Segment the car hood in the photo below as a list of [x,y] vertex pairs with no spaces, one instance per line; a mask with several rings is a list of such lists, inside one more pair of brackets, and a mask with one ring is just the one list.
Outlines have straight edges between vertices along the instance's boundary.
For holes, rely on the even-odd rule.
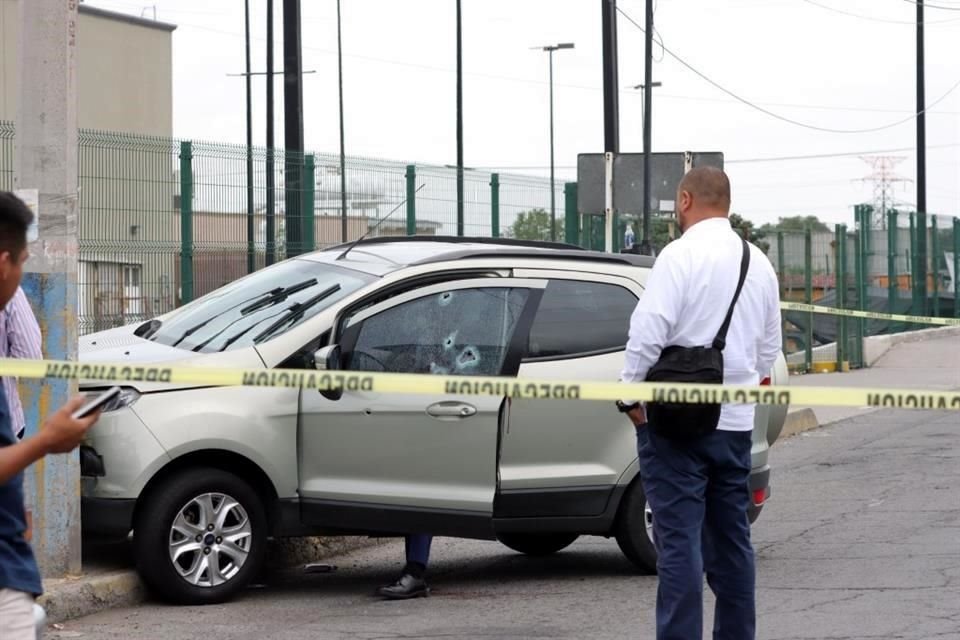
[[[140,324],[134,324],[82,336],[79,341],[78,362],[89,364],[110,363],[145,366],[152,364],[170,366],[252,369],[261,369],[265,366],[254,348],[243,348],[221,353],[200,354],[146,340],[133,333]],[[181,383],[167,384],[145,382],[123,383],[144,392],[164,390],[195,388],[209,385]],[[103,382],[81,381],[81,386],[103,386]]]

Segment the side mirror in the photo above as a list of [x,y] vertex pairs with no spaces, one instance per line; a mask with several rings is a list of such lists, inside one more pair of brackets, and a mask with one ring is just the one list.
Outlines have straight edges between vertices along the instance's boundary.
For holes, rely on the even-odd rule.
[[314,367],[318,370],[325,371],[340,370],[341,358],[341,351],[340,346],[335,344],[326,346],[321,348],[314,353]]
[[[314,353],[314,366],[317,370],[324,371],[332,371],[340,369],[341,361],[341,351],[340,346],[335,344],[323,347]],[[342,389],[328,389],[319,391],[320,394],[329,400],[336,401],[342,397]]]

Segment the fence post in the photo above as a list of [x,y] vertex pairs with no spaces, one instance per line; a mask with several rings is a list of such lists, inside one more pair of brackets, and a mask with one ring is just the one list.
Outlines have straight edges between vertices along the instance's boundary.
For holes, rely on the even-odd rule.
[[953,218],[953,263],[954,267],[953,272],[954,306],[954,316],[960,318],[960,218]]
[[180,272],[181,286],[181,305],[193,301],[193,256],[192,195],[193,186],[192,173],[192,141],[182,141],[180,153],[180,202],[181,246]]
[[[836,247],[835,262],[835,274],[836,308],[841,309],[845,308],[846,290],[845,239],[845,227],[838,223],[835,227],[835,243]],[[846,349],[846,318],[838,315],[838,329],[836,343],[836,371],[841,373],[845,361]]]
[[927,264],[928,257],[927,252],[927,236],[926,211],[918,211],[916,218],[916,232],[917,242],[916,249],[918,269],[917,289],[918,289],[919,308],[913,312],[923,316],[929,315],[929,310],[927,284],[928,265]]
[[911,291],[911,305],[910,314],[915,315],[919,315],[919,303],[918,299],[917,276],[918,271],[917,260],[917,251],[916,224],[915,213],[910,212],[910,254],[909,258],[910,274],[909,283]]
[[[864,211],[859,214],[859,225],[855,246],[855,275],[859,310],[867,310],[866,295],[866,280],[865,276],[866,258],[866,246],[864,218]],[[862,318],[858,318],[857,322],[858,330],[856,345],[857,362],[859,366],[864,366],[864,341],[866,330],[866,321]]]
[[[786,282],[785,266],[784,247],[784,237],[782,231],[777,231],[777,254],[779,285],[780,290],[778,295],[782,299],[786,299],[785,292],[787,287]],[[786,333],[782,331],[782,349],[786,354],[787,348],[787,338]]]
[[405,174],[406,182],[406,234],[409,236],[416,235],[416,205],[415,203],[416,189],[415,183],[416,179],[416,165],[407,165]]
[[491,186],[491,237],[496,238],[500,237],[500,227],[499,188],[500,186],[498,173],[491,173],[490,188]]
[[[889,211],[887,214],[887,230],[888,234],[887,241],[888,302],[888,313],[897,314],[896,305],[898,294],[898,285],[896,267],[897,243],[898,238],[897,219],[897,211]],[[895,327],[891,324],[891,330]]]
[[579,218],[577,210],[577,182],[568,182],[564,184],[565,207],[564,230],[565,242],[576,245],[580,245]]
[[932,285],[933,303],[933,316],[940,316],[939,268],[940,243],[938,235],[937,215],[931,215],[931,231],[932,253],[931,263],[933,275]]
[[[804,232],[804,261],[805,283],[805,301],[808,305],[813,303],[812,292],[812,230],[810,226],[807,226]],[[805,364],[807,372],[812,371],[813,314],[808,312],[808,319],[806,331],[805,348]]]
[[302,250],[307,253],[316,250],[316,226],[315,203],[315,155],[307,154],[304,159],[303,193],[302,214],[303,225],[301,237],[302,241]]

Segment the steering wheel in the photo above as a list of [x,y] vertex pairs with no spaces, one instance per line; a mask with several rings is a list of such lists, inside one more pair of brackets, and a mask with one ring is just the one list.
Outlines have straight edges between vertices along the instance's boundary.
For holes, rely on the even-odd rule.
[[[351,356],[351,370],[370,371],[376,371],[387,372],[387,365],[382,361],[374,356],[364,351],[356,350],[350,354]],[[357,358],[366,359],[372,361],[380,368],[377,369],[371,369],[359,363],[357,359]]]

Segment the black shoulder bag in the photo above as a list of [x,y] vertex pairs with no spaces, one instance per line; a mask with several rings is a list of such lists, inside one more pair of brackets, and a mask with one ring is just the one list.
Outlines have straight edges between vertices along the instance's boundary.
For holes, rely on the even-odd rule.
[[[669,346],[664,348],[659,359],[651,368],[646,377],[646,382],[678,382],[722,385],[724,368],[723,353],[726,336],[735,306],[741,292],[749,266],[750,252],[748,244],[744,239],[738,286],[725,318],[710,347],[695,347]],[[722,406],[714,403],[693,404],[689,403],[652,402],[646,405],[646,413],[649,425],[656,434],[675,441],[690,441],[716,431]]]

